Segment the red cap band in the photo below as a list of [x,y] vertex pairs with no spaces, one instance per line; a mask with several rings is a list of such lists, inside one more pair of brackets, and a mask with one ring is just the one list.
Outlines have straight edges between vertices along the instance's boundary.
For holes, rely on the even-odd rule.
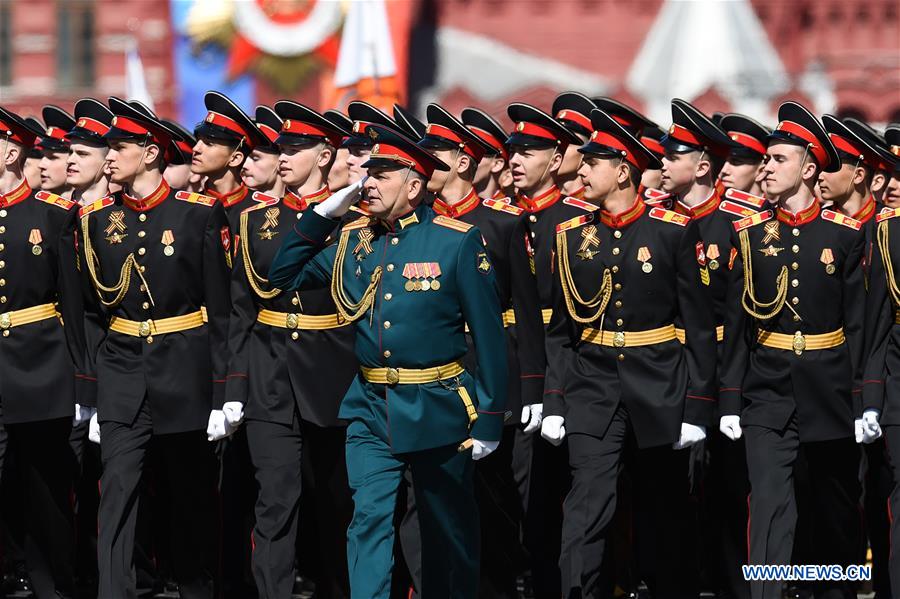
[[413,156],[395,146],[383,143],[377,143],[373,146],[369,159],[384,159],[397,162],[417,172],[427,178],[431,177],[434,169],[421,163]]
[[764,155],[766,154],[766,148],[757,138],[742,132],[732,131],[728,133],[729,137],[734,141],[751,150]]
[[109,131],[110,127],[99,121],[85,117],[80,117],[76,123],[76,127],[88,130],[101,136],[105,134]]
[[651,137],[644,136],[640,138],[641,143],[652,152],[660,156],[665,156],[665,150],[663,146],[659,142],[659,141]]
[[55,126],[51,126],[46,129],[45,136],[48,137],[59,140],[65,140],[66,133],[68,132]]
[[440,138],[459,145],[461,150],[476,161],[480,161],[485,153],[484,148],[476,144],[470,144],[462,138],[454,131],[441,125],[435,124],[428,124],[426,128],[426,134]]
[[624,153],[624,156],[627,161],[641,170],[645,169],[649,161],[644,154],[636,153],[618,138],[605,132],[597,131],[593,131],[590,138],[591,142],[613,148]]
[[790,121],[781,121],[776,127],[775,131],[781,131],[796,136],[809,144],[809,150],[822,168],[828,166],[829,162],[828,154],[819,142],[818,138],[810,131],[797,123]]
[[672,139],[686,144],[703,147],[707,145],[705,141],[691,131],[677,124],[672,124],[669,129],[668,134]]
[[7,134],[9,139],[25,146],[32,146],[34,143],[37,136],[32,133],[28,130],[23,130],[17,127],[13,127],[0,120],[0,134]]
[[239,123],[232,119],[214,111],[209,111],[205,119],[205,122],[219,126],[239,135],[243,137],[246,142],[250,142],[250,138],[248,134]]
[[830,133],[829,137],[836,149],[840,150],[853,156],[861,158],[864,163],[874,169],[878,170],[881,163],[880,157],[867,153],[864,149],[858,148],[854,145],[852,141],[834,133]]
[[279,134],[280,133],[268,125],[262,124],[258,124],[258,127],[265,137],[267,138],[270,143],[274,144]]
[[292,134],[319,137],[327,139],[333,145],[339,145],[340,135],[315,126],[309,123],[301,121],[287,119],[282,123],[281,133],[288,133]]
[[182,140],[179,140],[175,142],[176,147],[183,153],[188,155],[192,155],[194,149],[188,143]]
[[468,126],[469,130],[471,131],[483,141],[487,144],[496,149],[498,153],[502,155],[504,159],[508,159],[508,153],[503,142],[504,140],[499,140],[488,131],[472,126]]
[[617,115],[611,115],[614,120],[621,125],[627,128],[633,128],[637,127],[643,124],[632,120],[623,116]]
[[583,127],[589,131],[592,130],[592,124],[589,118],[579,112],[569,109],[560,110],[556,117],[557,120],[567,120]]
[[561,141],[553,131],[532,123],[523,121],[516,124],[515,132],[556,142]]

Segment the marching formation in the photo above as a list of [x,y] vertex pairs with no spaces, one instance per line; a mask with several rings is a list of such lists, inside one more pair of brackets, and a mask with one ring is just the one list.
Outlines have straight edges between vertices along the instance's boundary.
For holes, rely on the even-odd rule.
[[[781,598],[788,581],[747,579],[742,565],[832,564],[847,567],[873,562],[873,588],[880,599],[900,588],[900,463],[900,356],[900,230],[900,124],[879,132],[858,120],[814,115],[794,101],[781,104],[774,129],[741,114],[709,115],[675,98],[668,130],[614,99],[562,92],[548,112],[522,102],[508,106],[511,132],[479,108],[467,108],[458,116],[432,103],[423,122],[399,105],[391,116],[362,101],[322,113],[287,99],[247,114],[224,95],[210,90],[203,122],[190,130],[133,101],[82,99],[69,112],[47,105],[41,122],[0,108],[0,460],[3,478],[6,561],[19,563],[34,597],[137,598],[149,575],[187,599],[292,597],[301,571],[321,598],[700,597]],[[837,577],[791,585],[792,596],[856,597],[858,581]],[[92,506],[86,476],[99,471],[99,500]]]

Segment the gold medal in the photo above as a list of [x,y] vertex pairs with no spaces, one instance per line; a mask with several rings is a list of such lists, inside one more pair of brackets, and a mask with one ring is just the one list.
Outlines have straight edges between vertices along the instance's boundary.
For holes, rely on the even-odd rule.
[[36,256],[38,256],[42,254],[42,250],[41,246],[35,244],[32,248],[32,254]]
[[405,283],[404,287],[407,292],[411,292],[417,290],[417,283],[411,280],[409,280]]
[[832,264],[827,264],[825,268],[827,274],[831,275],[835,273],[836,269],[836,267]]
[[435,279],[431,281],[431,290],[435,291],[439,290],[441,285],[439,281]]
[[427,279],[423,279],[420,284],[421,288],[422,291],[426,291],[430,290],[431,286],[431,282]]
[[719,267],[719,262],[715,259],[711,259],[709,262],[709,268],[712,270],[717,270]]
[[652,264],[649,262],[644,262],[642,265],[642,270],[644,273],[648,273],[648,274],[652,272],[653,268]]
[[38,256],[42,254],[42,249],[40,245],[39,245],[42,241],[42,235],[39,229],[32,229],[29,236],[29,242],[33,244],[32,251],[32,255]]
[[174,255],[175,251],[173,246],[171,245],[167,245],[164,249],[164,255],[166,256],[170,256]]

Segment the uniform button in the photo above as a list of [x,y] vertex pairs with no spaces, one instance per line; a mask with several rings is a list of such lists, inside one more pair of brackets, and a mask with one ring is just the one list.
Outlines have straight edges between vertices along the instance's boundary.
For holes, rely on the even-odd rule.
[[384,295],[384,299],[387,301],[389,301],[393,298],[392,293],[385,293]]
[[302,217],[302,212],[298,212],[296,215],[297,220],[300,220]]
[[146,339],[146,340],[148,344],[152,344],[154,340],[153,336],[148,336]]
[[0,279],[0,287],[2,287],[6,285],[6,283],[5,279]]
[[385,329],[389,329],[391,326],[391,322],[389,321],[385,321],[383,325]]
[[616,322],[617,326],[622,326],[624,321],[620,318],[621,319],[617,319]]
[[800,248],[799,247],[799,246],[795,244],[791,248],[793,253],[798,253]]
[[144,265],[140,265],[138,269],[140,271],[138,272],[144,273],[145,271],[145,267]]
[[9,337],[10,333],[10,331],[8,330],[4,330],[2,334],[4,338],[5,337]]
[[0,211],[0,218],[6,218],[8,213],[7,214],[7,210],[3,209],[1,210]]
[[620,250],[618,247],[614,247],[612,250],[612,254],[614,255],[618,255],[620,254]]
[[140,214],[139,214],[138,218],[140,222],[144,222],[148,219],[147,218],[146,214],[142,213]]
[[5,244],[1,243],[0,244],[0,251],[6,250],[5,249]]
[[399,243],[399,239],[395,237],[391,239],[391,243],[392,245],[396,245]]
[[792,262],[791,267],[792,270],[798,270],[799,266],[800,265],[796,262]]
[[2,234],[6,232],[6,227],[1,225],[0,226],[0,234]]
[[799,303],[799,299],[798,297],[794,297],[790,300],[793,305],[797,305]]
[[4,303],[3,304],[7,303],[7,296],[0,296],[0,303]]
[[137,235],[138,235],[139,238],[143,238],[146,236],[146,232],[144,231],[138,231]]
[[622,287],[621,283],[615,283],[614,285],[614,289],[617,291],[621,290],[622,288]]
[[0,260],[0,269],[5,268],[5,261]]
[[293,331],[291,335],[292,340],[296,340],[295,341],[299,339],[299,334],[297,331]]
[[616,239],[618,239],[622,237],[622,232],[619,230],[615,230],[613,234]]
[[795,288],[798,287],[799,283],[800,282],[796,279],[793,279],[791,282],[791,286]]
[[529,220],[531,223],[535,223],[537,222],[537,218],[536,216],[532,214],[533,215],[529,215]]
[[292,298],[292,305],[296,306],[300,304],[299,298],[297,298],[296,296]]
[[616,300],[614,305],[615,305],[616,308],[621,308],[623,304],[621,300]]
[[618,354],[617,359],[620,361],[624,361],[625,357],[624,354]]
[[141,284],[139,288],[140,292],[146,292],[146,288],[144,284]]
[[386,358],[390,358],[391,356],[392,355],[390,350],[386,350],[383,352],[383,356]]
[[142,256],[146,254],[146,249],[144,248],[139,248],[138,251],[138,255]]
[[798,228],[794,228],[792,231],[793,236],[799,236],[800,232]]
[[150,304],[147,302],[143,302],[142,304],[142,308],[145,310],[149,309],[150,308]]
[[618,265],[613,265],[611,269],[613,273],[618,273],[619,269]]
[[390,263],[392,264],[388,264],[386,268],[388,272],[392,272],[394,269],[394,264]]
[[800,321],[800,317],[798,315],[794,314],[793,316],[793,320],[794,322],[798,322]]
[[536,232],[532,231],[531,230],[530,235],[533,239],[535,237],[535,233]]

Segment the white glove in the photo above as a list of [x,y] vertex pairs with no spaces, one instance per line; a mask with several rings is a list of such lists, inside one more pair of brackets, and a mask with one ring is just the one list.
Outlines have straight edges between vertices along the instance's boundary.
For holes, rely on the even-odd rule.
[[538,430],[541,426],[543,404],[538,404],[526,405],[522,407],[521,422],[525,426],[524,431],[526,433],[531,433]]
[[499,446],[499,441],[483,441],[473,438],[472,451],[472,459],[477,461],[478,460],[488,456]]
[[244,416],[243,409],[243,403],[234,401],[232,402],[225,402],[222,409],[227,422],[234,428],[238,427],[242,421]]
[[[862,425],[862,443],[868,444],[873,442],[882,436],[882,430],[878,421],[879,411],[874,409],[866,409],[863,414],[862,419],[857,421]],[[857,442],[860,442],[859,436],[857,434]]]
[[230,435],[234,432],[234,428],[229,424],[223,411],[221,410],[212,410],[209,417],[207,431],[208,441],[217,441]]
[[561,444],[566,434],[566,430],[564,424],[564,417],[556,415],[551,415],[543,419],[541,427],[541,436],[553,445],[557,446]]
[[82,406],[76,402],[73,420],[73,426],[76,426],[91,419],[96,412],[96,409],[88,406]]
[[363,185],[368,177],[364,178],[336,192],[322,202],[317,203],[314,207],[314,211],[321,216],[328,218],[340,218],[347,212],[352,204],[359,199]]
[[727,415],[720,418],[719,429],[721,433],[731,440],[734,441],[738,440],[742,435],[742,429],[740,425],[740,417],[736,415]]
[[98,419],[98,415],[95,410],[90,419],[89,423],[88,438],[91,442],[99,444],[101,442],[100,435],[100,427]]
[[673,449],[678,450],[687,448],[705,439],[706,437],[706,431],[705,427],[695,425],[684,422],[681,425],[680,440],[673,444]]
[[861,419],[855,419],[854,422],[855,439],[856,443],[863,443],[865,436],[863,420]]

